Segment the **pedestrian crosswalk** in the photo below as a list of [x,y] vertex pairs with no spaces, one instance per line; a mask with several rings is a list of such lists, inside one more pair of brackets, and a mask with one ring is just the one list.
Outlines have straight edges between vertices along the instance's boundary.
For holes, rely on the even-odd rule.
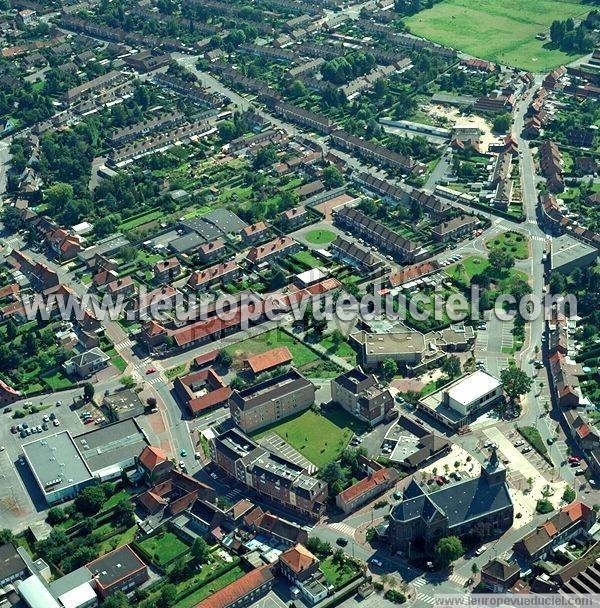
[[412,581],[412,585],[417,588],[419,588],[426,584],[427,581],[422,577],[418,577]]
[[337,523],[328,524],[331,528],[352,537],[354,536],[356,529],[349,525],[341,522],[335,522]]
[[428,594],[419,592],[416,596],[417,601],[418,601],[432,605],[435,603],[435,598],[432,596]]
[[122,341],[114,345],[115,349],[119,352],[127,348],[131,348],[135,343],[135,341],[131,339],[127,339],[127,340]]
[[460,575],[456,573],[453,573],[448,579],[456,583],[461,586],[464,586],[468,578]]
[[546,238],[547,237],[535,235],[537,236],[531,236],[530,239],[535,241],[544,242],[546,241]]

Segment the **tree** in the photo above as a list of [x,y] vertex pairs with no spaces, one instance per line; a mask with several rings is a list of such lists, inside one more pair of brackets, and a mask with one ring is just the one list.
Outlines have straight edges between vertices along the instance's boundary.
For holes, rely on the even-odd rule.
[[339,347],[345,340],[343,333],[339,330],[337,329],[332,332],[331,337],[332,344],[336,352]]
[[568,486],[567,486],[564,491],[561,499],[567,503],[570,503],[574,501],[576,497],[576,493],[574,489],[572,487]]
[[232,357],[229,352],[225,350],[221,350],[217,356],[216,360],[218,364],[226,368],[230,368],[233,362]]
[[493,248],[489,253],[488,257],[491,268],[496,269],[503,270],[507,270],[513,267],[515,263],[514,257],[509,253],[502,250],[498,248]]
[[75,506],[77,510],[85,515],[94,515],[98,512],[106,500],[106,494],[103,487],[99,485],[95,485],[84,488],[75,500]]
[[288,95],[292,98],[296,99],[297,98],[304,97],[307,93],[305,85],[299,80],[294,80],[290,85],[287,90]]
[[507,113],[501,113],[496,116],[493,121],[493,130],[500,133],[506,133],[510,129],[511,123],[511,116]]
[[533,380],[523,370],[519,369],[516,365],[512,364],[502,370],[500,377],[505,392],[508,396],[512,403],[520,396],[527,393],[531,388]]
[[114,518],[117,523],[123,526],[128,528],[132,526],[135,522],[134,509],[131,501],[125,498],[118,502],[114,510]]
[[14,232],[18,231],[24,226],[24,222],[22,216],[20,212],[16,207],[10,206],[5,206],[2,215],[2,221],[4,225],[9,231]]
[[545,514],[549,513],[555,509],[552,504],[547,498],[543,498],[537,501],[536,507],[536,511],[541,514]]
[[86,382],[83,387],[84,391],[83,393],[84,399],[87,402],[91,402],[93,398],[95,393],[95,389],[92,383]]
[[448,536],[439,540],[435,546],[434,553],[436,562],[441,566],[446,567],[464,554],[464,548],[461,540],[455,536]]
[[177,597],[177,588],[171,583],[167,583],[162,587],[157,603],[157,608],[170,608],[176,603]]
[[342,186],[344,182],[344,179],[341,173],[337,167],[333,165],[330,165],[323,170],[323,177],[325,185],[329,188],[337,188]]
[[67,519],[67,516],[63,509],[59,507],[52,507],[48,512],[47,517],[47,521],[52,527],[63,522]]
[[340,465],[338,461],[332,461],[326,465],[321,474],[322,479],[326,482],[331,486],[338,481],[342,482],[345,476],[343,470]]
[[102,608],[129,608],[130,604],[128,598],[122,591],[118,591],[105,599],[102,603]]
[[0,530],[0,544],[5,544],[10,542],[14,542],[14,536],[13,532],[9,529],[4,529]]
[[196,565],[207,563],[210,555],[210,550],[208,545],[204,539],[198,536],[194,541],[191,547],[190,551],[193,560]]
[[187,578],[189,570],[188,563],[183,555],[176,560],[171,567],[168,572],[168,579],[173,583],[178,583],[183,581]]
[[461,367],[460,360],[456,355],[451,355],[445,359],[442,365],[443,371],[452,379],[460,375],[461,371]]
[[12,341],[17,336],[18,332],[17,326],[16,325],[13,320],[9,318],[8,322],[6,324],[6,335],[8,339],[8,340]]
[[550,35],[551,41],[555,44],[559,46],[561,45],[564,39],[566,32],[566,27],[564,22],[558,20],[554,20],[551,25],[550,30]]
[[385,358],[381,365],[381,370],[383,377],[387,380],[391,380],[398,372],[398,367],[397,363],[394,359],[390,358]]
[[44,191],[44,200],[54,212],[62,211],[67,205],[73,201],[74,192],[72,184],[57,182]]

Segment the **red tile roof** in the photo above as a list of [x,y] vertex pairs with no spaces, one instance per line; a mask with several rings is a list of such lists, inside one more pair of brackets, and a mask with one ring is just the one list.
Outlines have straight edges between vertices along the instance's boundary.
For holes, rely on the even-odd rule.
[[241,578],[215,593],[206,599],[197,604],[195,608],[227,608],[246,596],[263,585],[273,580],[274,576],[270,566],[265,565],[248,573]]
[[372,475],[364,478],[340,493],[342,500],[347,503],[356,499],[370,491],[375,487],[392,481],[394,474],[398,474],[392,469],[386,468],[374,472]]
[[273,253],[279,251],[283,251],[295,245],[296,241],[292,238],[286,235],[278,238],[267,243],[251,249],[246,258],[252,262],[259,261]]
[[147,470],[151,471],[159,465],[168,460],[167,454],[160,448],[153,446],[146,446],[139,456],[139,461]]
[[247,359],[247,363],[255,375],[277,366],[291,362],[293,359],[292,355],[287,347],[279,347],[267,351],[263,353],[252,356]]
[[294,573],[300,573],[313,565],[318,559],[307,549],[302,544],[298,544],[280,555],[280,561],[287,565]]

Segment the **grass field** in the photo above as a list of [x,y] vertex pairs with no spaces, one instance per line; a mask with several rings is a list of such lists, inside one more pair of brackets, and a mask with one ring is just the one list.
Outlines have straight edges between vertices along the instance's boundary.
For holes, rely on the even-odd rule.
[[405,20],[412,33],[478,57],[535,72],[546,72],[562,64],[572,61],[576,57],[548,47],[548,41],[540,41],[535,38],[536,34],[543,32],[547,34],[552,20],[562,20],[587,14],[593,7],[582,4],[575,0],[471,0],[444,0],[432,8],[420,12]]
[[514,231],[509,231],[498,234],[496,237],[491,238],[486,241],[486,246],[490,249],[498,248],[507,253],[509,253],[515,258],[521,260],[527,259],[529,255],[528,239],[524,236]]
[[307,241],[313,244],[318,245],[327,244],[335,240],[336,236],[332,231],[326,230],[313,230],[308,232],[305,237]]
[[318,359],[320,357],[301,342],[288,334],[278,329],[274,329],[244,341],[227,347],[226,351],[233,357],[235,367],[241,367],[245,359],[252,355],[259,354],[271,349],[284,346],[288,348],[292,354],[294,366],[299,368]]
[[158,565],[166,564],[173,559],[187,551],[190,548],[171,532],[164,532],[148,538],[140,542],[139,546],[149,554],[155,560]]
[[347,446],[354,432],[365,429],[340,408],[330,408],[322,416],[309,409],[300,415],[262,429],[255,437],[260,437],[270,432],[275,432],[313,463],[320,468],[337,459],[341,453]]

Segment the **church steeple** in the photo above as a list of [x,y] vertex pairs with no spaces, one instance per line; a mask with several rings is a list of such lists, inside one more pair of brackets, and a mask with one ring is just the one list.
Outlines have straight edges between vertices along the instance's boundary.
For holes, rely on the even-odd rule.
[[496,445],[490,449],[490,455],[482,467],[482,474],[488,481],[490,485],[506,482],[506,470],[499,458]]

